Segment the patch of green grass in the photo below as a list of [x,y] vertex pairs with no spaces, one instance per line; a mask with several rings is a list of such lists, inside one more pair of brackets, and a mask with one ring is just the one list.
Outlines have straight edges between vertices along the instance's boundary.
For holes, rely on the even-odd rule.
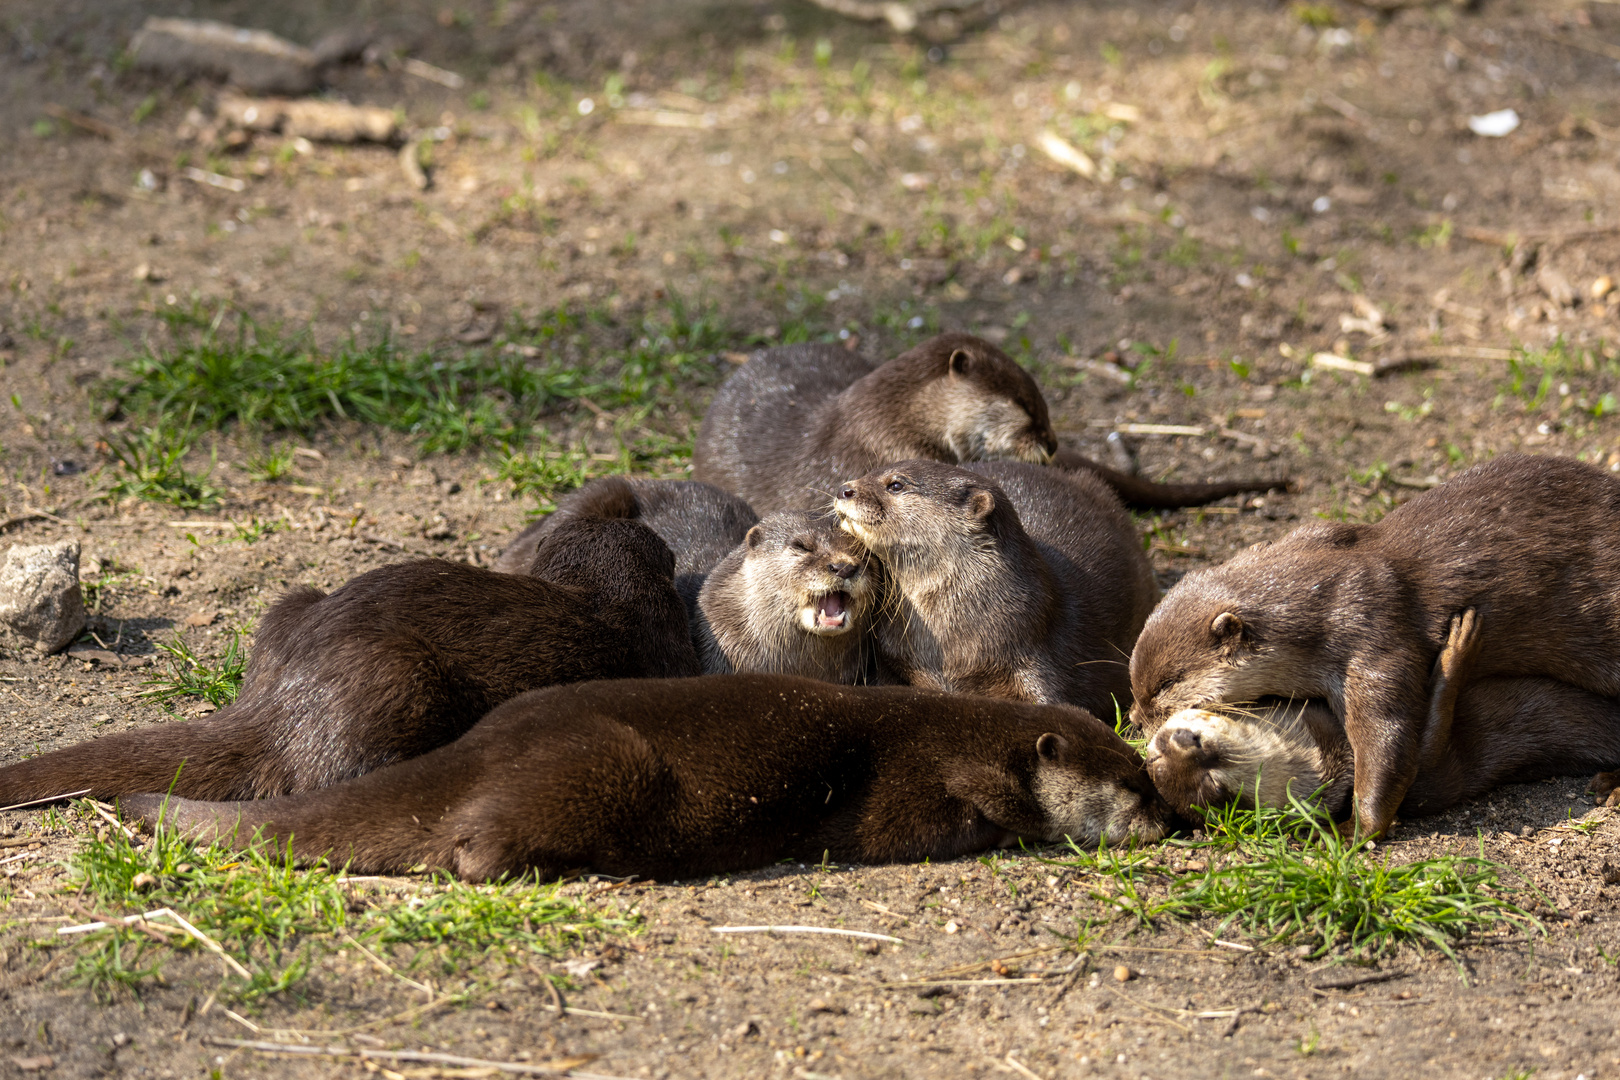
[[293,448],[285,447],[274,450],[268,450],[249,456],[243,467],[251,479],[261,482],[277,482],[290,475],[294,459]]
[[1294,799],[1288,808],[1247,810],[1234,806],[1206,812],[1207,840],[1187,845],[1207,853],[1209,869],[1176,876],[1155,889],[1154,880],[1164,881],[1148,852],[1134,848],[1075,851],[1079,858],[1054,863],[1091,872],[1105,881],[1092,895],[1150,926],[1157,918],[1218,918],[1217,936],[1234,929],[1266,944],[1311,945],[1317,957],[1335,951],[1357,960],[1377,960],[1403,944],[1435,949],[1456,962],[1455,947],[1474,934],[1509,927],[1540,931],[1541,923],[1514,899],[1534,886],[1507,884],[1504,867],[1481,856],[1448,856],[1397,863],[1339,835],[1330,817],[1307,801]]
[[[161,308],[173,343],[124,360],[102,390],[136,417],[159,417],[187,407],[197,423],[211,428],[238,425],[304,432],[331,420],[353,420],[418,435],[424,451],[458,451],[474,446],[522,441],[542,414],[562,402],[584,397],[608,408],[640,405],[717,379],[714,353],[745,342],[710,306],[671,297],[657,309],[623,322],[600,312],[587,317],[561,309],[530,321],[517,317],[489,349],[444,349],[410,352],[385,337],[366,345],[351,339],[326,352],[318,349],[308,333],[285,333],[238,315],[233,333],[224,331],[224,308],[210,314],[196,305]],[[269,458],[249,466],[266,473],[284,474],[287,465]]]
[[208,663],[197,656],[178,633],[169,643],[158,642],[157,647],[168,655],[165,671],[142,682],[151,688],[141,693],[166,706],[177,698],[195,697],[205,699],[221,709],[235,700],[240,689],[247,660],[241,641],[241,630],[232,630],[224,652],[216,662]]
[[181,509],[200,509],[216,506],[226,491],[209,483],[214,462],[201,475],[188,472],[183,463],[195,444],[189,423],[184,429],[160,424],[109,441],[109,449],[119,471],[107,492],[108,499],[116,500],[131,496],[150,501],[169,503]]
[[[641,917],[607,913],[560,894],[560,886],[526,878],[485,885],[468,884],[437,876],[415,881],[348,883],[340,871],[321,863],[302,868],[273,844],[255,844],[240,852],[224,846],[196,846],[164,828],[138,844],[114,830],[101,837],[86,835],[66,865],[98,915],[170,908],[215,942],[250,974],[225,976],[228,995],[247,1001],[288,989],[308,975],[320,955],[352,948],[351,939],[384,951],[391,945],[415,946],[415,962],[438,958],[446,972],[466,978],[469,963],[485,956],[520,963],[533,956],[554,956],[577,944],[609,934],[635,932]],[[125,991],[137,993],[144,982],[159,977],[162,960],[174,951],[201,948],[193,937],[166,933],[161,944],[134,928],[117,925],[51,943],[79,951],[72,979],[104,999]],[[177,927],[173,921],[154,917],[151,926]],[[80,820],[93,821],[87,808],[79,806]]]

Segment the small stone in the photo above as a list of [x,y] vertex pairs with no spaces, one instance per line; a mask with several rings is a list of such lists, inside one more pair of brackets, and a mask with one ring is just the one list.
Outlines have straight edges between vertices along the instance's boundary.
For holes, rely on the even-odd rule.
[[1128,966],[1123,964],[1115,967],[1113,974],[1114,979],[1121,983],[1129,982],[1136,977],[1136,973]]
[[1611,275],[1602,275],[1594,280],[1590,287],[1590,294],[1593,299],[1602,300],[1615,290],[1615,283]]
[[0,568],[0,628],[47,653],[56,653],[68,647],[85,627],[87,620],[79,582],[80,545],[75,539],[54,544],[12,546]]
[[222,77],[237,86],[255,93],[295,95],[310,93],[318,84],[318,70],[314,52],[266,31],[245,29],[213,21],[150,17],[130,41],[129,52],[136,66],[172,74]]
[[122,1032],[118,1032],[113,1035],[112,1039],[114,1046],[120,1048],[131,1043],[131,1037],[126,1033]]
[[131,882],[131,888],[137,891],[143,891],[155,887],[157,883],[157,879],[153,874],[144,871],[135,875]]
[[841,1015],[846,1012],[846,1008],[821,998],[814,998],[809,1001],[807,1007],[808,1011],[814,1013],[824,1013]]
[[756,1022],[752,1020],[747,1020],[728,1030],[726,1034],[729,1039],[737,1040],[760,1035],[760,1030]]

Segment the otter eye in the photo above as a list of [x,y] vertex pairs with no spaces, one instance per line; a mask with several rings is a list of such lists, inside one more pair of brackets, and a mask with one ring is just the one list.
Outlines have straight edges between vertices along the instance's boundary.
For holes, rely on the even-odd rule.
[[886,486],[886,490],[892,493],[898,493],[904,490],[904,483],[897,479],[889,482]]
[[792,550],[804,553],[810,553],[812,549],[808,543],[801,539],[795,539],[790,545]]
[[1166,678],[1155,690],[1153,696],[1157,697],[1176,685],[1179,679],[1173,678]]

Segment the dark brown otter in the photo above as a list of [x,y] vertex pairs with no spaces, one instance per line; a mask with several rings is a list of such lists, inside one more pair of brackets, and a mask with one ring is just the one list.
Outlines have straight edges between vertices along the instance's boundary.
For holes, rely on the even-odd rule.
[[497,704],[532,688],[587,679],[696,675],[700,671],[683,606],[672,585],[673,556],[656,534],[634,521],[581,519],[561,524],[536,552],[533,577],[508,575],[441,560],[419,560],[386,566],[361,575],[328,595],[311,588],[295,588],[266,613],[254,640],[239,699],[208,719],[111,735],[0,768],[0,806],[86,789],[95,798],[170,788],[189,797],[218,799],[274,796],[322,787],[450,743]]
[[856,540],[838,529],[834,517],[803,511],[781,511],[766,517],[747,531],[744,541],[712,570],[702,588],[694,635],[706,673],[754,672],[796,675],[849,684],[865,682],[868,674],[868,621],[880,590],[879,569]]
[[244,843],[257,829],[305,859],[327,854],[358,872],[398,873],[422,864],[474,881],[537,870],[545,878],[578,868],[667,879],[750,868],[787,858],[868,862],[951,858],[1015,840],[1098,842],[1163,836],[1168,816],[1137,755],[1106,725],[1079,709],[1035,706],[901,688],[854,688],[783,676],[733,675],[686,680],[588,683],[527,693],[497,708],[458,741],[418,758],[319,791],[280,799],[218,804],[140,796],[120,800],[122,811],[154,823],[159,816],[195,839],[232,838]]
[[607,477],[595,479],[557,500],[557,510],[530,525],[509,543],[493,565],[494,570],[507,573],[528,573],[538,544],[562,522],[581,517],[621,517],[636,519],[656,532],[675,553],[675,585],[692,617],[696,615],[698,594],[708,573],[743,540],[748,531],[760,519],[744,500],[709,484],[692,481]]
[[[1398,810],[1407,817],[1438,813],[1505,783],[1520,783],[1620,764],[1620,702],[1551,679],[1506,677],[1471,680],[1470,668],[1481,641],[1478,622],[1468,614],[1457,620],[1436,664],[1424,727],[1446,738],[1420,751],[1418,771]],[[1349,815],[1354,758],[1342,724],[1323,700],[1301,702],[1264,702],[1251,709],[1183,710],[1171,716],[1150,743],[1146,753],[1150,776],[1173,809],[1184,814],[1229,803],[1278,807],[1286,805],[1290,795],[1305,800],[1320,788],[1323,807],[1339,819]]]
[[1128,656],[1158,593],[1140,538],[1116,496],[1097,478],[1013,462],[984,463],[961,468],[930,461],[907,461],[844,484],[835,505],[843,526],[882,561],[892,595],[874,630],[880,674],[910,684],[1038,702],[1075,704],[1109,718],[1129,700]]
[[1282,486],[1283,481],[1158,485],[1108,468],[1058,446],[1049,421],[1047,405],[1035,381],[1016,361],[990,343],[962,332],[937,336],[880,365],[833,345],[802,344],[757,351],[718,391],[702,423],[693,456],[693,476],[739,494],[761,514],[787,507],[825,509],[838,483],[899,460],[928,459],[950,463],[1008,459],[1056,465],[1097,475],[1131,505],[1150,508],[1196,505],[1233,494]]
[[1362,834],[1375,835],[1387,828],[1419,772],[1424,745],[1447,745],[1448,737],[1425,729],[1430,669],[1446,642],[1452,616],[1473,607],[1486,626],[1473,668],[1477,678],[1549,678],[1609,700],[1620,693],[1620,480],[1573,459],[1503,455],[1403,504],[1376,525],[1321,523],[1300,529],[1274,544],[1252,547],[1220,567],[1189,573],[1172,589],[1147,622],[1132,657],[1133,719],[1149,736],[1180,709],[1255,702],[1267,697],[1322,698],[1342,721],[1354,758],[1354,819]]

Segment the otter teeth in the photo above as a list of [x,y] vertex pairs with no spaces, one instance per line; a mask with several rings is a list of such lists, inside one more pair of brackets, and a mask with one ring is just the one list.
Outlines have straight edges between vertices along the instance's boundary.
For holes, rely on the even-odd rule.
[[846,604],[848,599],[847,594],[842,592],[831,592],[818,597],[814,603],[816,624],[818,629],[841,629],[848,625],[849,615]]

